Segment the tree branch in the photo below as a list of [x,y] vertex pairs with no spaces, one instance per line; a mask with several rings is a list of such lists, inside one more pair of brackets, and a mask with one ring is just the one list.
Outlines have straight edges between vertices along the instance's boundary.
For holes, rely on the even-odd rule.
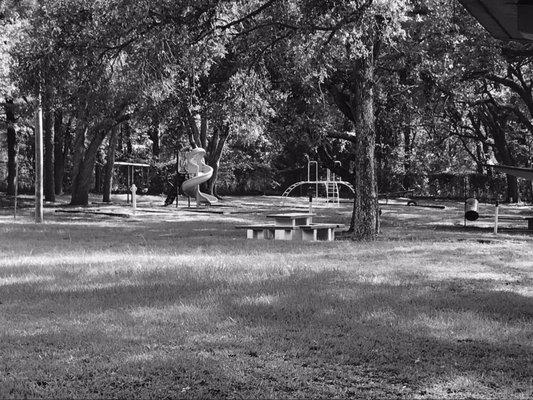
[[259,14],[271,6],[279,0],[270,0],[265,3],[253,11],[242,17],[236,20],[230,22],[226,24],[217,26],[209,32],[207,34],[214,33],[212,32],[216,29],[225,30],[230,28],[247,20]]
[[346,140],[356,144],[356,134],[352,132],[340,132],[334,131],[336,132],[328,132],[326,137]]
[[326,87],[332,96],[335,103],[338,107],[341,112],[351,121],[355,123],[355,116],[350,106],[350,101],[349,96],[344,93],[340,90],[339,90],[337,86],[333,84],[325,84]]

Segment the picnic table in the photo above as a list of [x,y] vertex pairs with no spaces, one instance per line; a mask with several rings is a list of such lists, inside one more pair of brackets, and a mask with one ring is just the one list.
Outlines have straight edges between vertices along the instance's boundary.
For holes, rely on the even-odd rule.
[[293,227],[305,225],[312,225],[312,219],[315,214],[307,213],[283,213],[281,214],[275,214],[267,215],[267,218],[273,218],[276,226],[289,226]]
[[335,230],[346,227],[342,224],[313,224],[312,219],[315,214],[307,213],[284,213],[282,214],[275,214],[267,215],[267,218],[274,218],[274,224],[245,225],[235,227],[238,229],[246,229],[248,239],[263,239],[286,240],[319,241],[333,241],[335,238]]

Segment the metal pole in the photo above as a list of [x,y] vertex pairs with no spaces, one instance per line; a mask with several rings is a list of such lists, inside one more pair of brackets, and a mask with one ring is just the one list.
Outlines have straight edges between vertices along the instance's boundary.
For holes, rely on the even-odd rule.
[[133,183],[131,187],[132,203],[133,214],[135,215],[136,213],[136,208],[137,204],[136,199],[136,194],[137,188],[135,184]]
[[326,171],[326,199],[329,206],[329,194],[330,196],[329,189],[331,176],[331,172],[329,168],[327,168]]
[[500,203],[496,202],[495,209],[495,214],[494,231],[495,236],[498,232],[499,208],[499,204]]
[[[338,161],[338,160],[334,162],[334,166],[337,167],[338,165],[339,169],[342,165],[341,161]],[[338,180],[338,178],[337,174],[334,173],[333,176],[333,180]],[[342,181],[342,176],[341,179]]]
[[126,166],[127,170],[127,189],[128,187],[127,194],[127,204],[131,203],[130,202],[130,194],[129,189],[131,186],[130,170],[130,166],[128,165]]
[[315,197],[318,198],[319,192],[319,187],[318,180],[319,182],[318,167],[318,162],[315,162],[315,176],[316,178]]
[[179,180],[180,162],[180,153],[178,150],[177,155],[177,161],[176,176],[175,180],[176,190],[176,209],[178,208],[179,190]]
[[39,93],[36,113],[35,134],[35,223],[43,223],[43,135],[42,112],[42,107],[41,96]]
[[308,164],[308,181],[311,182],[310,177],[311,164],[313,164],[315,167],[315,197],[318,197],[319,187],[319,182],[318,184],[319,179],[318,174],[318,162],[316,161],[309,161]]
[[313,209],[312,206],[312,202],[313,194],[312,189],[310,186],[308,189],[309,208],[309,214],[312,214]]
[[18,197],[18,167],[19,169],[18,162],[18,158],[19,148],[18,143],[15,148],[15,167],[16,165],[15,174],[15,178],[14,191],[15,189],[14,198],[14,218],[15,220],[17,215]]
[[464,218],[464,226],[465,228],[467,224],[466,220],[467,222],[466,215],[466,200],[465,198],[464,206],[464,210],[463,214]]

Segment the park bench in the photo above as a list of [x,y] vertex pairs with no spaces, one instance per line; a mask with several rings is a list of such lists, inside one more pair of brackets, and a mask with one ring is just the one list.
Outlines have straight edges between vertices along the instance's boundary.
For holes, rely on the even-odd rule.
[[346,226],[343,224],[332,224],[316,223],[318,224],[303,225],[298,227],[301,231],[301,237],[302,241],[335,241],[335,230],[343,228]]
[[298,227],[292,226],[283,226],[271,224],[264,224],[262,225],[250,225],[236,226],[236,229],[246,229],[247,233],[247,239],[264,239],[271,240],[269,239],[282,240],[292,240],[296,238],[295,232],[298,230]]

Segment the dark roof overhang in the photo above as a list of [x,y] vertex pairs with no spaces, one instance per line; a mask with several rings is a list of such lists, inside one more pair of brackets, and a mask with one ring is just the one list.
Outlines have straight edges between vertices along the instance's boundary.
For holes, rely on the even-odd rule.
[[500,172],[506,173],[506,174],[514,176],[528,180],[533,181],[533,169],[516,167],[501,165],[489,165],[489,167],[491,167],[495,169]]
[[533,41],[533,0],[458,0],[494,37],[504,40],[528,40]]

